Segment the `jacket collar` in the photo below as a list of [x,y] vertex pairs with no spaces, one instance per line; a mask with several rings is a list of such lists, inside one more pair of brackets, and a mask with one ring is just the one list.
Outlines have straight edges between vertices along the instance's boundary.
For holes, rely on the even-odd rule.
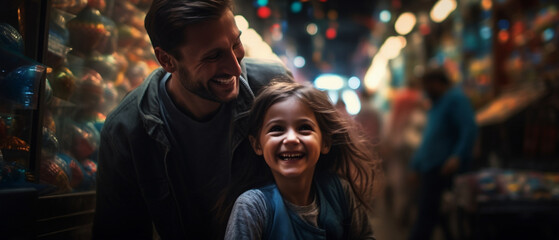
[[[151,73],[141,85],[137,89],[140,93],[139,97],[137,102],[140,116],[147,134],[159,142],[167,146],[170,146],[170,142],[165,133],[163,126],[164,122],[161,115],[160,107],[161,103],[159,93],[159,83],[166,77],[170,77],[170,73],[165,72],[162,68],[158,68]],[[242,137],[246,136],[248,131],[248,127],[246,123],[240,122],[238,120],[247,116],[254,98],[254,94],[249,85],[246,72],[246,66],[243,61],[241,64],[242,73],[239,82],[239,96],[234,100],[233,119],[233,129],[235,132],[233,135],[233,143],[235,147]]]

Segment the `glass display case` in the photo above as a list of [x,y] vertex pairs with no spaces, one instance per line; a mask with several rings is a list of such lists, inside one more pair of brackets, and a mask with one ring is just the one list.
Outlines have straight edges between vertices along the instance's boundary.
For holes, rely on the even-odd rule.
[[40,170],[41,176],[40,181],[53,187],[50,192],[42,192],[47,195],[95,190],[96,160],[100,131],[106,116],[127,92],[138,86],[157,64],[149,40],[143,26],[145,8],[149,7],[150,1],[97,1],[53,1],[49,19],[48,49],[45,63],[51,70],[47,77],[53,95],[47,100],[43,117],[43,144]]
[[0,215],[13,217],[3,217],[0,226],[2,237],[22,239],[89,239],[95,204],[95,181],[100,132],[106,116],[128,92],[137,87],[152,70],[158,67],[149,39],[143,26],[144,16],[152,0],[3,0],[0,21]]
[[47,68],[42,62],[46,41],[44,37],[46,33],[46,24],[45,19],[47,6],[46,1],[36,0],[14,0],[3,1],[0,10],[0,217],[0,230],[2,239],[31,239],[35,237],[35,220],[37,197],[37,193],[47,187],[39,183],[38,159],[40,155],[41,143],[41,114],[43,102]]
[[37,39],[44,30],[38,22],[41,15],[36,13],[41,10],[41,3],[37,1],[11,1],[6,8],[1,10],[0,25],[0,166],[0,189],[7,189],[29,187],[40,187],[36,184],[37,164],[35,160],[39,155],[40,117],[40,107],[42,103],[42,95],[47,69],[40,61],[41,56],[40,52],[45,43]]
[[[0,170],[0,189],[28,187],[36,187],[35,183],[34,165],[31,148],[36,134],[37,129],[34,125],[38,110],[39,96],[38,92],[40,84],[45,79],[46,73],[46,67],[28,58],[23,55],[22,49],[12,48],[4,44],[0,48],[1,59],[0,57]],[[11,40],[21,39],[17,30],[10,25],[2,23],[0,26],[3,32],[8,31],[17,36]],[[4,33],[3,36],[8,35]]]

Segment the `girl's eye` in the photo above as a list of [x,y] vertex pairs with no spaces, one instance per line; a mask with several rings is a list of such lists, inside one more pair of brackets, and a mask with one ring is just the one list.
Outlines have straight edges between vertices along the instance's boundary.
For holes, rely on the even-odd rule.
[[307,124],[302,124],[304,125],[301,125],[299,129],[302,131],[311,131],[313,130],[312,126],[311,126]]
[[273,126],[267,131],[270,132],[279,132],[283,131],[283,127],[279,126]]

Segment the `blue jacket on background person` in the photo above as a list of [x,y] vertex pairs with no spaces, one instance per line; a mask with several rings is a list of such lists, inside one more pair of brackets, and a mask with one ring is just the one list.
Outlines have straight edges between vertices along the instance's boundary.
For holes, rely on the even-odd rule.
[[466,170],[468,165],[471,161],[473,148],[477,131],[477,126],[475,122],[475,114],[467,96],[457,87],[452,87],[447,91],[437,100],[432,103],[432,107],[428,112],[426,125],[423,132],[422,142],[412,158],[411,165],[412,169],[421,172],[427,172],[434,168],[442,165],[452,156],[458,157],[460,161],[460,171]]

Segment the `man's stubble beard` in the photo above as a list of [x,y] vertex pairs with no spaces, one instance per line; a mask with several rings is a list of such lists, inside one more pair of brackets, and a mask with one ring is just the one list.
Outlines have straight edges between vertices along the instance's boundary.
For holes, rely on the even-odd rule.
[[181,67],[180,66],[178,72],[179,76],[179,80],[182,86],[188,91],[203,99],[219,103],[224,103],[224,101],[222,101],[209,90],[204,84],[204,82],[196,81],[191,80],[190,74],[183,68]]

